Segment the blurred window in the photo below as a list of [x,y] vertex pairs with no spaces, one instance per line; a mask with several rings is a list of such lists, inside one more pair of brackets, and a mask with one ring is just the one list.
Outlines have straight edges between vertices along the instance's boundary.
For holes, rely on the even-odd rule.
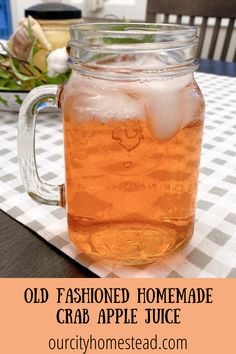
[[10,4],[9,0],[0,0],[0,38],[3,39],[8,39],[12,32],[12,24],[11,17]]

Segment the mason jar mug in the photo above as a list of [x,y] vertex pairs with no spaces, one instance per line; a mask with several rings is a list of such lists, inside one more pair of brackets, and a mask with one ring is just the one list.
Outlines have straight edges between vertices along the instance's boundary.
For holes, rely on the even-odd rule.
[[[66,207],[69,237],[72,242],[80,251],[93,258],[110,260],[114,263],[133,264],[140,264],[153,262],[175,252],[186,245],[193,233],[204,113],[204,100],[193,74],[197,66],[195,56],[197,41],[195,28],[181,25],[124,23],[101,23],[97,24],[86,23],[71,27],[70,56],[68,63],[72,70],[71,75],[67,83],[58,88],[53,85],[42,86],[32,90],[20,108],[18,144],[19,162],[22,178],[28,194],[38,202]],[[34,152],[34,138],[35,122],[38,111],[45,106],[60,107],[63,117],[66,184],[58,186],[48,185],[38,177]]]

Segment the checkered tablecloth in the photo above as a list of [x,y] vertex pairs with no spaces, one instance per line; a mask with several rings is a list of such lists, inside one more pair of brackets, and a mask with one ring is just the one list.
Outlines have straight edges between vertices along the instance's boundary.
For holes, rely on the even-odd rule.
[[[37,233],[60,250],[101,277],[208,277],[231,277],[236,278],[236,78],[197,73],[196,77],[205,97],[206,103],[206,118],[200,174],[195,232],[190,244],[182,251],[161,264],[154,264],[136,267],[132,266],[112,266],[105,263],[93,261],[78,253],[68,239],[65,212],[63,208],[41,205],[30,199],[24,191],[19,173],[17,162],[16,137],[17,133],[17,113],[0,112],[0,206],[2,210]],[[40,176],[51,183],[60,183],[64,181],[63,158],[62,124],[58,114],[49,114],[44,113],[38,118],[36,138],[36,153]]]

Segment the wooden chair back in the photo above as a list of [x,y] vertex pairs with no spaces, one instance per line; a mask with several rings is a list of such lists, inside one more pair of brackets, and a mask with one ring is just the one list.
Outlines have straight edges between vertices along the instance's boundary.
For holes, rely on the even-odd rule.
[[[227,56],[235,25],[236,11],[236,0],[224,0],[226,1],[218,0],[148,0],[147,6],[146,21],[149,22],[156,22],[156,14],[164,14],[164,22],[169,23],[170,15],[177,15],[177,19],[176,23],[181,24],[183,16],[189,16],[189,25],[194,25],[196,17],[202,17],[202,21],[200,27],[199,41],[198,45],[197,56],[201,57],[208,24],[208,19],[211,17],[215,18],[215,22],[208,50],[207,57],[209,59],[213,59],[215,53],[217,41],[220,31],[223,17],[229,19],[223,44],[220,55],[220,60],[225,61]],[[232,61],[236,62],[236,36],[234,42],[234,52]]]

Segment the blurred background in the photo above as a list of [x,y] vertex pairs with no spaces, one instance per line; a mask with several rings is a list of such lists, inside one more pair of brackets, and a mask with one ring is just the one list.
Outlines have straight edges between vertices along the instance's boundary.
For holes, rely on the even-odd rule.
[[[81,9],[83,18],[88,19],[117,19],[121,20],[124,19],[134,21],[145,21],[147,18],[147,10],[149,5],[153,6],[154,3],[163,2],[158,0],[154,1],[146,0],[64,0],[58,0],[54,2],[72,5]],[[204,40],[202,44],[201,52],[199,56],[202,58],[207,58],[212,37],[214,37],[215,45],[214,52],[211,59],[221,60],[222,49],[226,40],[228,41],[227,46],[227,52],[223,60],[230,61],[236,61],[235,47],[236,39],[236,27],[234,19],[230,24],[230,19],[224,18],[221,20],[220,27],[216,19],[210,16],[207,21],[206,29],[204,32]],[[53,0],[0,0],[0,38],[8,38],[11,33],[16,30],[19,22],[24,16],[24,10],[29,7],[41,3],[53,2]],[[221,8],[232,6],[236,7],[236,0],[225,0],[227,2],[215,0],[204,0],[205,5],[220,4]],[[199,10],[204,2],[201,0],[183,1],[191,6],[193,2],[197,6],[199,1]],[[193,23],[200,28],[203,20],[201,16],[196,16]],[[169,15],[168,22],[178,22],[178,17],[169,11]],[[157,12],[155,20],[162,23],[165,19],[162,13]],[[182,16],[181,22],[188,24],[190,20],[188,16]],[[227,29],[229,25],[230,32],[227,39]],[[166,0],[165,3],[174,3],[174,1]],[[215,25],[219,28],[214,31]],[[180,4],[182,1],[175,1]]]

